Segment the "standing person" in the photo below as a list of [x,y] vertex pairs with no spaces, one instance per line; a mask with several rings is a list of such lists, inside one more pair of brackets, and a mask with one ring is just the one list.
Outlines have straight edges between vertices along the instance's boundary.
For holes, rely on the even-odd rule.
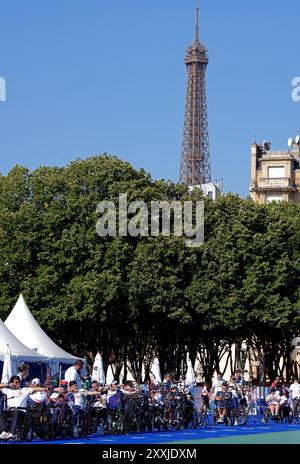
[[239,369],[236,369],[235,373],[236,383],[238,385],[243,386],[245,385],[245,381],[243,376],[243,372]]
[[68,383],[68,384],[72,381],[76,381],[77,390],[81,389],[83,385],[81,380],[80,373],[83,366],[83,361],[79,359],[74,364],[74,365],[68,368],[65,373],[64,378]]
[[26,387],[28,386],[28,382],[26,380],[29,374],[29,366],[26,364],[20,364],[17,368],[17,374],[16,374],[20,379],[21,384],[21,388]]
[[297,378],[294,378],[291,385],[289,389],[291,401],[291,406],[293,414],[294,419],[295,417],[299,411],[300,407],[300,385]]
[[109,389],[107,393],[107,422],[108,430],[111,431],[112,429],[112,425],[115,420],[116,419],[118,410],[122,407],[123,398],[123,394],[119,388],[118,390],[118,382],[114,380],[111,384]]
[[222,391],[222,385],[225,381],[225,379],[223,379],[221,372],[217,372],[217,378],[212,380],[212,387],[210,393],[210,401],[213,401],[218,395],[218,393]]
[[237,388],[238,388],[235,375],[232,375],[228,384],[228,391],[231,392],[231,404],[234,416],[234,426],[237,426],[238,424],[237,420],[238,416],[237,414],[238,406],[238,393]]

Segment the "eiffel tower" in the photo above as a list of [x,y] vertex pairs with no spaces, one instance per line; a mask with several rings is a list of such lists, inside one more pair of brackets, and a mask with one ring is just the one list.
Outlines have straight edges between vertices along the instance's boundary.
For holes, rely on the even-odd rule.
[[184,128],[183,135],[183,140],[180,170],[180,183],[184,184],[190,187],[211,183],[210,153],[209,144],[207,108],[206,83],[206,68],[208,64],[208,56],[206,47],[200,43],[199,36],[199,8],[197,5],[196,12],[196,27],[194,43],[186,50],[185,60],[188,76],[187,85]]

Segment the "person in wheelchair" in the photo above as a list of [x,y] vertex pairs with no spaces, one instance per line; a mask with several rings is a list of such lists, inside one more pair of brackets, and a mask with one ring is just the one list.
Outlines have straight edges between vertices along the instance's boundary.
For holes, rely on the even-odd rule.
[[88,402],[87,399],[89,397],[99,397],[99,391],[97,390],[88,391],[78,390],[77,388],[77,384],[76,380],[74,380],[69,382],[68,392],[66,395],[67,404],[68,404],[71,410],[74,417],[73,435],[76,436],[79,434],[79,430],[76,429],[82,429],[82,425],[85,420],[87,413]]
[[221,396],[221,391],[218,391],[214,399],[214,412],[213,423],[216,424],[217,422],[221,422],[221,411],[222,407]]
[[62,385],[58,388],[55,388],[49,397],[47,408],[47,410],[50,416],[52,435],[54,437],[60,434],[60,425],[66,418],[65,408],[66,402],[67,382],[63,380],[62,382],[66,382],[66,386]]
[[[48,403],[48,396],[46,390],[46,389],[42,390],[36,390],[28,396],[28,407],[34,409],[34,406],[39,406],[37,405],[46,406]],[[34,378],[29,384],[29,386],[33,388],[41,386],[41,382],[39,378]]]
[[282,423],[283,422],[285,418],[286,419],[290,417],[291,407],[290,409],[289,399],[289,395],[286,393],[284,393],[284,394],[280,396],[279,407],[278,415]]
[[106,423],[107,413],[107,387],[100,387],[98,381],[94,380],[91,384],[90,392],[97,393],[94,395],[89,397],[88,416],[88,427],[89,431],[96,432],[100,424]]
[[267,408],[265,412],[264,419],[263,417],[262,422],[267,422],[270,416],[271,416],[272,420],[278,420],[278,416],[280,403],[280,395],[278,389],[277,391],[275,387],[272,387],[269,394],[266,398]]
[[68,405],[71,411],[73,418],[72,430],[73,436],[77,438],[80,434],[79,427],[80,429],[83,422],[87,404],[87,400],[86,397],[87,393],[77,389],[77,384],[76,380],[69,381],[69,387],[66,396],[67,405]]
[[124,410],[124,396],[122,392],[118,387],[118,383],[115,379],[111,384],[109,390],[108,388],[107,397],[107,423],[108,431],[112,431],[112,426],[116,419],[118,412],[120,409]]
[[168,397],[169,408],[170,416],[171,421],[176,421],[177,419],[178,406],[180,398],[179,392],[176,386],[176,385],[173,384],[171,387]]
[[25,419],[29,395],[39,391],[45,391],[45,388],[37,386],[33,387],[25,387],[21,388],[21,381],[18,375],[16,375],[11,377],[8,385],[0,384],[1,392],[6,395],[7,401],[6,410],[0,416],[0,439],[6,440],[15,438],[16,431],[18,426],[23,424]]
[[[28,396],[27,408],[27,412],[24,427],[24,432],[28,441],[29,440],[38,435],[41,437],[48,437],[48,426],[51,421],[51,417],[47,412],[48,398],[49,392],[47,386],[47,390],[35,391]],[[35,378],[29,382],[29,387],[41,387],[41,382],[39,378]]]
[[69,382],[69,386],[67,395],[67,401],[72,407],[72,409],[76,416],[78,415],[80,411],[84,411],[86,407],[86,397],[85,392],[81,391],[77,389],[77,384],[75,380]]

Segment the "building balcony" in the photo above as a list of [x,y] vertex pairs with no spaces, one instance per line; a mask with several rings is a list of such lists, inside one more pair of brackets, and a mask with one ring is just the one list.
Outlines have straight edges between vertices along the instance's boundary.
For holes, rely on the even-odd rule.
[[258,184],[259,188],[272,188],[270,189],[279,188],[289,188],[290,186],[290,178],[286,177],[287,178],[263,178],[259,179]]

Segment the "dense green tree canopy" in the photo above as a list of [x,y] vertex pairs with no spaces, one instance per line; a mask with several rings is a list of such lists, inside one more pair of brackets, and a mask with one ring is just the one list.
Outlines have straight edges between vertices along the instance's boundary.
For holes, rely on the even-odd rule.
[[[184,186],[162,181],[154,181],[144,170],[137,171],[129,164],[114,157],[103,155],[75,161],[64,167],[41,167],[33,172],[18,165],[0,179],[0,317],[5,320],[21,291],[38,321],[54,340],[66,349],[81,355],[102,350],[105,362],[114,361],[120,370],[123,359],[129,358],[136,373],[140,372],[143,357],[158,354],[163,368],[178,371],[187,350],[194,356],[196,352],[205,349],[205,374],[209,377],[219,361],[218,350],[223,342],[236,343],[246,340],[271,357],[269,372],[278,368],[280,356],[285,355],[287,364],[291,340],[300,330],[300,233],[299,206],[292,204],[259,205],[230,194],[220,198],[215,202],[203,197],[200,191],[189,193]],[[118,201],[119,193],[128,193],[128,201],[142,200],[149,204],[154,200],[203,200],[205,204],[205,241],[199,248],[186,248],[184,237],[99,237],[96,232],[97,213],[96,208],[100,200]]]

